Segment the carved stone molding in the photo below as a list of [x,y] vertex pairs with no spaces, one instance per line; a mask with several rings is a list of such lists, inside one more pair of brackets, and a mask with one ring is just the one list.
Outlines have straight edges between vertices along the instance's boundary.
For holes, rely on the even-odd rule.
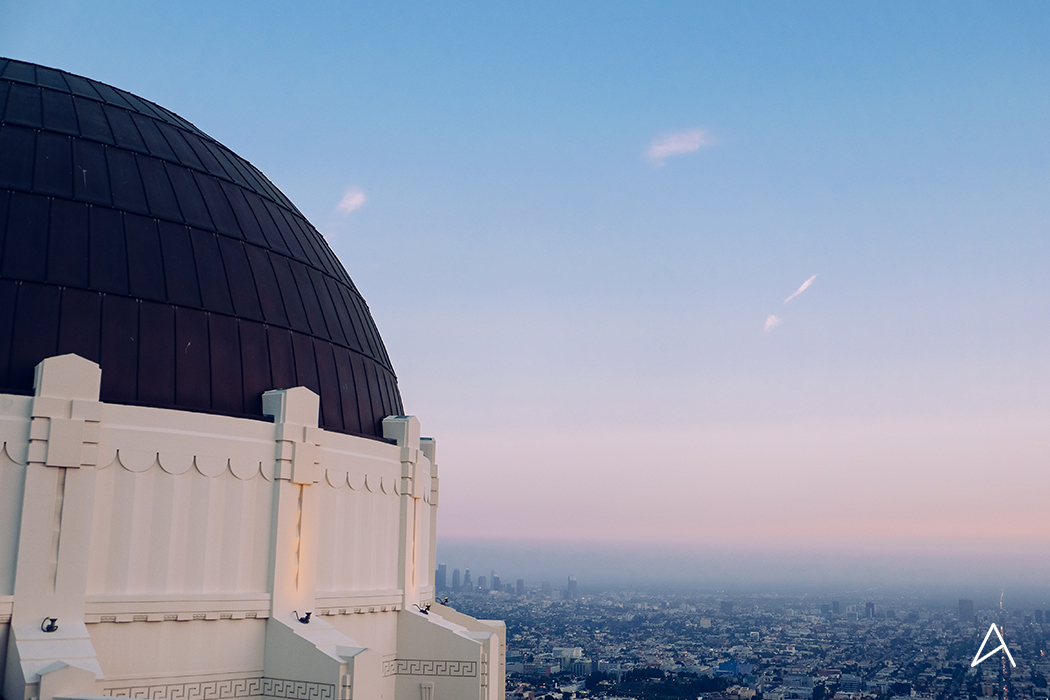
[[410,675],[456,677],[477,677],[478,669],[478,663],[474,661],[441,660],[407,659],[395,659],[384,662],[384,676],[399,675]]
[[278,700],[334,700],[335,686],[331,684],[299,680],[263,677],[154,685],[133,685],[105,688],[103,695],[150,700],[236,700],[255,697],[274,698]]
[[110,687],[103,690],[104,695],[116,697],[139,698],[153,700],[221,700],[254,697],[262,695],[262,677],[233,679],[154,685],[132,685],[120,687]]
[[284,700],[334,700],[335,694],[335,684],[330,684],[298,680],[280,679],[263,677],[261,695],[270,698],[278,698]]

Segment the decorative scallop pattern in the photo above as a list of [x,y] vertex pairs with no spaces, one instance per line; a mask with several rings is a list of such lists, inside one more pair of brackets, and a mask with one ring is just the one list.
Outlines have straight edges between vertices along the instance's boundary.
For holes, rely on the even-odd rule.
[[45,357],[72,352],[102,365],[101,401],[246,416],[261,415],[261,394],[271,389],[305,386],[320,394],[321,427],[339,432],[380,437],[382,417],[404,413],[392,366],[365,301],[320,234],[270,181],[251,165],[177,115],[139,97],[95,81],[37,65],[0,58],[0,393],[31,393],[34,366]]

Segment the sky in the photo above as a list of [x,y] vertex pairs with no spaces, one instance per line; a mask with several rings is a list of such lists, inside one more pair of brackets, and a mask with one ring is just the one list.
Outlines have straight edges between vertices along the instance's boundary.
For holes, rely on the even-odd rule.
[[109,2],[0,0],[0,54],[60,68],[127,89],[178,113],[259,167],[325,235],[364,295],[388,347],[406,408],[438,442],[441,488],[439,552],[484,570],[493,551],[667,552],[654,571],[687,553],[702,569],[707,552],[737,552],[743,558],[840,553],[914,563],[950,553],[956,573],[994,559],[1020,577],[1050,577],[1050,94],[1050,4],[1030,2],[484,2]]

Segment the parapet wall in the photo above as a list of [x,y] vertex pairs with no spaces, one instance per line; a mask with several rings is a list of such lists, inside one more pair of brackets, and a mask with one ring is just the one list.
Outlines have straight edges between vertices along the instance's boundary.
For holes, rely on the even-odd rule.
[[[303,387],[266,393],[263,404],[274,422],[98,402],[98,366],[71,355],[47,359],[38,367],[35,397],[0,395],[0,659],[4,700],[50,699],[48,692],[166,698],[213,697],[333,698],[418,697],[422,686],[399,677],[399,613],[417,617],[433,640],[452,633],[472,664],[490,656],[493,643],[441,628],[416,611],[433,597],[433,536],[438,486],[433,440],[421,439],[414,417],[392,417],[383,422],[389,441],[326,432],[317,427],[317,396]],[[475,675],[478,691],[491,698],[492,685]],[[42,629],[43,619],[58,618],[55,632]],[[426,657],[416,643],[412,658]]]

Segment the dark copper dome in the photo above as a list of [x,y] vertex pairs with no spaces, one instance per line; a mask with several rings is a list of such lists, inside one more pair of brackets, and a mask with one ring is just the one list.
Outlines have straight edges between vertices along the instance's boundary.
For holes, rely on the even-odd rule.
[[267,178],[251,165],[177,115],[143,99],[101,83],[37,65],[0,58],[0,393],[30,393],[34,366],[44,357],[73,352],[102,365],[102,401],[241,415],[261,415],[261,394],[268,389],[307,386],[321,396],[321,426],[334,431],[379,436],[382,417],[403,412],[395,375],[365,301],[320,234]]

